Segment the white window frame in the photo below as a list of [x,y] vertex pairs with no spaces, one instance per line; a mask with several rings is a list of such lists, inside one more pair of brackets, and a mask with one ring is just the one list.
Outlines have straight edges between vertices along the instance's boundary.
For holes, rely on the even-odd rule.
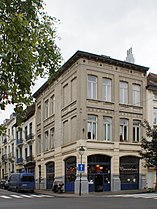
[[128,119],[120,119],[120,141],[128,141]]
[[88,134],[88,139],[91,140],[97,140],[97,116],[93,115],[88,115],[88,128],[87,126]]
[[123,104],[128,104],[128,83],[123,81],[120,81],[120,103]]
[[88,80],[87,84],[88,82],[87,91],[87,95],[88,99],[97,99],[97,77],[92,75],[88,75]]
[[133,120],[133,142],[139,142],[140,140],[140,121],[136,120]]
[[104,117],[103,120],[103,140],[106,141],[111,141],[112,137],[112,118],[108,117]]
[[108,78],[103,78],[103,100],[106,101],[111,102],[111,93],[112,85],[111,87],[112,83],[112,80]]
[[138,106],[140,106],[141,90],[140,92],[141,88],[140,85],[137,84],[133,84],[132,87],[132,101],[133,105]]

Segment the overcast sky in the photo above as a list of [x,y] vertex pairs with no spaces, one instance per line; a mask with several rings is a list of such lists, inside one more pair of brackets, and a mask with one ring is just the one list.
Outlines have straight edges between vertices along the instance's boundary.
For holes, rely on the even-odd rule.
[[[89,52],[101,55],[106,55],[112,58],[124,61],[126,58],[127,51],[131,46],[135,60],[135,64],[145,66],[150,68],[149,72],[157,73],[157,22],[156,24],[157,16],[157,0],[82,0],[44,0],[46,4],[45,10],[53,17],[55,17],[60,20],[60,24],[57,25],[57,32],[60,39],[57,40],[57,44],[61,50],[62,56],[65,62],[78,50]],[[0,123],[2,123],[4,119],[8,118],[12,112],[12,108],[8,106],[6,111],[0,111]],[[35,92],[43,82],[39,81],[34,89]]]

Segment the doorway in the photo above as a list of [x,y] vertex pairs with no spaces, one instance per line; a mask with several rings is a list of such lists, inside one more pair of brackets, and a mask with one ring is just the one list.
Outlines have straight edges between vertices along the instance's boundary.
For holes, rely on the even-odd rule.
[[99,174],[97,175],[95,175],[95,192],[103,192],[103,175]]

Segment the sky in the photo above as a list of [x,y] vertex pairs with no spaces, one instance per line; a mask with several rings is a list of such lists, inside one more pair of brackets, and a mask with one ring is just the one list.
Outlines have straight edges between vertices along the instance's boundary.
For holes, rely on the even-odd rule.
[[[49,15],[58,19],[60,23],[56,25],[58,38],[56,42],[61,51],[63,59],[63,63],[67,61],[77,50],[80,50],[101,55],[106,55],[112,58],[124,61],[126,58],[127,50],[132,47],[132,50],[136,64],[149,67],[149,72],[156,73],[157,75],[157,22],[156,24],[157,16],[157,0],[78,0],[44,0],[46,5],[45,10]],[[12,107],[10,104],[5,111],[0,111],[0,125],[7,117],[8,119],[13,111]],[[46,81],[39,79],[33,89],[33,93]]]

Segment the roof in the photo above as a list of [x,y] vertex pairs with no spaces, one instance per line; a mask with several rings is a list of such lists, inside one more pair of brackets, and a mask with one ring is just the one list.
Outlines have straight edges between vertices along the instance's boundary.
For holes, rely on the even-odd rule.
[[157,92],[157,74],[151,73],[150,72],[147,78],[147,89],[150,90],[156,90]]
[[[146,73],[149,69],[150,68],[138,65],[124,61],[122,61],[115,59],[108,57],[110,56],[101,55],[97,55],[95,54],[82,51],[78,51],[64,64],[63,65],[58,71],[54,77],[50,82],[52,82],[56,79],[65,71],[79,59],[81,58],[85,58],[85,59],[97,61],[111,65],[115,65],[116,66],[130,69],[143,72],[144,73]],[[33,95],[33,97],[37,98],[48,86],[49,85],[49,81],[46,81]]]

